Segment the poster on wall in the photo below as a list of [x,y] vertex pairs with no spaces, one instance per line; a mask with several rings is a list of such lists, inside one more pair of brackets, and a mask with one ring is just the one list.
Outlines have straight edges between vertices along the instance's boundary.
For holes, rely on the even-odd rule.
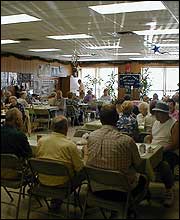
[[51,74],[51,68],[50,64],[39,64],[37,73],[38,77],[45,76],[49,76],[50,78]]
[[67,73],[66,69],[62,66],[57,67],[53,66],[51,66],[51,77],[67,77],[68,74]]

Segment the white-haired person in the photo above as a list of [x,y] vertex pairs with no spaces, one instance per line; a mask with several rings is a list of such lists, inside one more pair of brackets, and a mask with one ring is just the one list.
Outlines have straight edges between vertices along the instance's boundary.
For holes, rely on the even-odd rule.
[[138,109],[140,113],[138,114],[136,118],[138,123],[138,127],[141,128],[141,126],[144,130],[145,119],[148,114],[149,104],[145,102],[141,102],[138,106]]

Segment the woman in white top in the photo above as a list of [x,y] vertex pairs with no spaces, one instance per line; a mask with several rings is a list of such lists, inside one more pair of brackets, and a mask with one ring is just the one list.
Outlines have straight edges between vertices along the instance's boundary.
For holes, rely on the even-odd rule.
[[148,114],[148,110],[149,106],[148,103],[144,102],[141,102],[138,106],[139,112],[140,112],[137,116],[136,118],[138,123],[139,128],[140,127],[141,127],[142,125],[144,130],[145,119]]
[[155,112],[151,110],[154,108],[155,108],[156,102],[158,101],[154,100],[150,102],[149,107],[150,114],[148,114],[145,118],[144,128],[145,132],[147,132],[151,133],[152,129],[152,127],[155,121],[156,121]]

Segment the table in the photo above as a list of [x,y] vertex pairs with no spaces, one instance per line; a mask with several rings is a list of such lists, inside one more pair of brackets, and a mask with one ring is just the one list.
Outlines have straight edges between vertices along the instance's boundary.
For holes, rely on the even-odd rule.
[[[146,153],[144,154],[140,154],[141,159],[142,157],[142,162],[138,170],[139,172],[144,173],[148,176],[151,181],[154,181],[155,179],[155,175],[154,170],[158,165],[161,160],[162,162],[163,154],[163,148],[161,145],[145,144],[146,146]],[[84,163],[86,163],[88,156],[87,144],[87,140],[86,140],[81,137],[68,137],[75,143],[76,143],[78,149],[84,161]],[[30,144],[31,148],[32,146],[33,155],[35,155],[37,148],[37,139],[33,139],[29,138],[28,140]],[[150,147],[150,145],[153,150],[153,152],[148,152],[148,148]],[[139,149],[140,144],[143,144],[141,143],[136,143]],[[42,136],[45,135],[47,134],[42,134]]]
[[33,107],[28,107],[26,108],[27,110],[32,109],[46,109],[50,111],[57,110],[58,110],[58,106],[42,105],[33,105]]
[[102,122],[101,124],[100,120],[96,120],[94,121],[83,124],[85,125],[80,128],[83,129],[84,129],[93,131],[102,127]]
[[[141,166],[139,167],[139,171],[143,173],[147,174],[147,175],[151,181],[153,181],[155,180],[155,176],[154,169],[155,168],[157,167],[160,161],[162,161],[163,155],[163,146],[159,145],[149,144],[145,144],[146,146],[146,153],[144,154],[140,154],[140,156],[142,159],[143,160]],[[154,151],[150,153],[149,154],[148,149],[150,146],[153,150]],[[138,145],[138,150],[141,143],[136,143],[137,147]]]
[[[69,139],[73,141],[77,146],[80,151],[82,151],[83,148],[86,144],[87,146],[87,141],[84,139],[80,137],[72,137],[70,138],[69,136]],[[33,153],[34,156],[36,154],[37,146],[37,139],[36,135],[33,139],[30,137],[28,137],[28,141],[32,149]],[[37,136],[41,135],[42,136],[48,135],[46,134],[37,134]]]

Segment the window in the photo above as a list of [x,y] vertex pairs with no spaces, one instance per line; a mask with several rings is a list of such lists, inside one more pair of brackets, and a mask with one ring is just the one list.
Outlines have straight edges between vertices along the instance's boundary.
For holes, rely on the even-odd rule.
[[112,81],[112,77],[114,81],[113,88],[115,92],[116,98],[118,94],[118,69],[117,67],[97,68],[88,68],[84,67],[86,68],[81,68],[80,77],[85,87],[85,92],[87,93],[88,90],[91,89],[93,93],[96,97],[97,99],[101,97],[103,95],[103,91],[108,85],[108,81]]
[[[178,88],[177,84],[179,81],[179,68],[177,67],[152,67],[148,68],[149,77],[152,85],[148,94],[149,97],[152,98],[153,94],[156,93],[158,94],[160,100],[163,96],[164,95],[168,95],[172,96],[176,91]],[[147,68],[146,66],[145,70]]]

